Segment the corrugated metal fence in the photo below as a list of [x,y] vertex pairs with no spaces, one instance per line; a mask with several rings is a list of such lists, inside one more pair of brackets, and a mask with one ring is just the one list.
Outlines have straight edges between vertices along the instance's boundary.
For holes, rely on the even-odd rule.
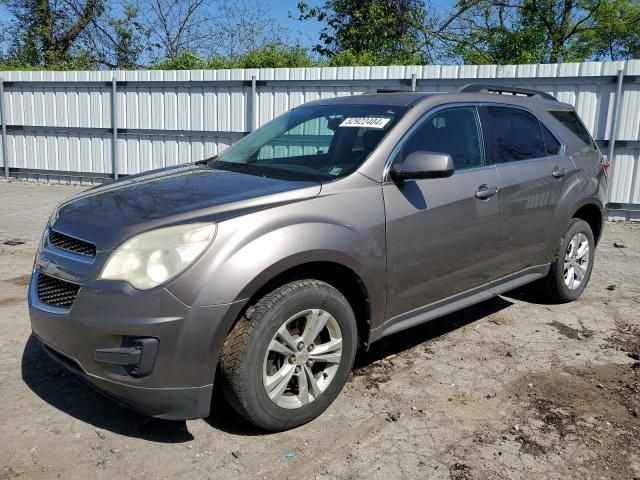
[[[316,99],[373,92],[381,88],[400,88],[434,92],[456,90],[465,84],[478,81],[533,88],[548,92],[560,100],[574,105],[605,153],[615,138],[611,200],[619,208],[633,211],[640,202],[640,59],[626,62],[598,62],[532,65],[439,66],[333,67],[315,68],[173,71],[60,72],[0,72],[2,140],[2,159],[11,176],[63,181],[95,181],[204,158],[225,149],[249,131],[293,107]],[[619,106],[616,123],[614,113],[616,102]]]

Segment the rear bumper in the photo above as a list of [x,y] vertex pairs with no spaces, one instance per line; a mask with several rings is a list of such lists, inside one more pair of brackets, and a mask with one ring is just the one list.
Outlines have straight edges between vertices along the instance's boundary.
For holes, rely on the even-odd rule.
[[[242,301],[229,304],[203,307],[191,307],[182,303],[167,290],[160,288],[147,292],[139,292],[123,282],[87,282],[83,284],[71,308],[67,312],[53,311],[43,307],[38,300],[35,285],[38,272],[33,276],[29,293],[29,312],[34,336],[40,340],[49,355],[107,395],[146,415],[167,419],[180,420],[207,417],[209,412],[218,355],[228,329],[244,304]],[[152,338],[158,340],[157,351],[154,355],[151,372],[143,376],[136,376],[125,366],[96,360],[96,350],[122,348],[129,339]]]

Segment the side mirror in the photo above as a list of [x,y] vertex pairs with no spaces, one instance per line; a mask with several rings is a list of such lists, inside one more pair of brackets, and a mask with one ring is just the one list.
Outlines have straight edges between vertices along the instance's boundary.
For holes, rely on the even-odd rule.
[[451,156],[447,154],[421,151],[416,151],[409,154],[400,165],[393,164],[390,172],[391,178],[395,181],[412,179],[445,178],[451,176],[454,172],[454,165]]

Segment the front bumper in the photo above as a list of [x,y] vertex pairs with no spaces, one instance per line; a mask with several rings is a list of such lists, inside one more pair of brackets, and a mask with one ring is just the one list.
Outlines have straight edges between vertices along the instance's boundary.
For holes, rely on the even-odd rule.
[[[64,278],[64,270],[57,268],[51,269],[48,263],[37,261],[29,291],[29,310],[33,333],[43,343],[47,353],[106,394],[147,415],[176,420],[208,417],[218,354],[228,329],[244,304],[243,301],[222,305],[202,307],[190,307],[181,302],[166,289],[159,288],[146,292],[139,292],[124,282],[106,281],[84,281],[71,308],[66,311],[50,309],[39,302],[37,291],[37,277],[41,272]],[[96,350],[118,348],[131,338],[154,338],[159,342],[150,374],[136,378],[125,366],[96,361]]]
[[128,385],[107,380],[103,378],[88,375],[76,361],[56,350],[40,339],[42,343],[43,350],[53,359],[75,374],[87,381],[91,386],[96,388],[99,392],[145,415],[172,420],[182,420],[207,417],[209,413],[213,389],[213,385],[207,385],[202,387],[182,388],[148,388]]

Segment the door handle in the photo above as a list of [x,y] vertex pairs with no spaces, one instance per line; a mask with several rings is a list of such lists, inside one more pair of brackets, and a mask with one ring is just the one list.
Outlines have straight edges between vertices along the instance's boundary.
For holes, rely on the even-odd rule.
[[495,186],[489,187],[485,184],[479,186],[475,194],[475,197],[479,199],[488,199],[495,195],[498,191],[498,187]]
[[556,166],[553,170],[552,172],[552,176],[555,178],[559,178],[563,177],[567,174],[567,170],[565,168],[561,168]]

